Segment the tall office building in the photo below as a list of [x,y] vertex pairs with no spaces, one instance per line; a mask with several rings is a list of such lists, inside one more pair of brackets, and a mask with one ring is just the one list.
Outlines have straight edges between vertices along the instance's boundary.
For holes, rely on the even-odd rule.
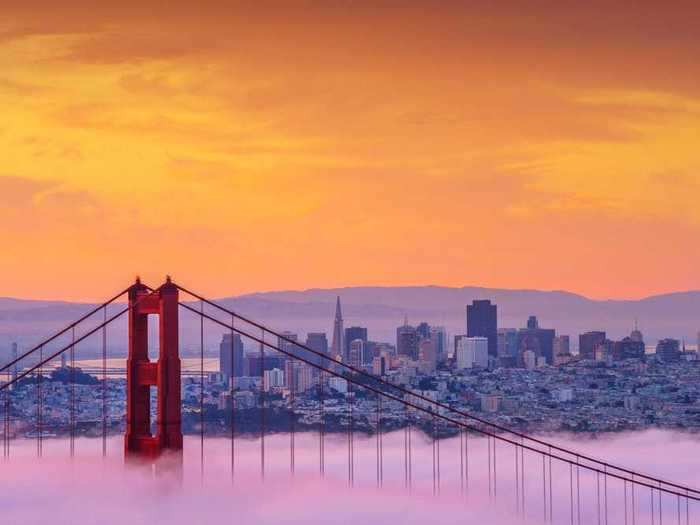
[[630,335],[630,339],[635,342],[642,343],[644,342],[643,334],[642,333],[639,329],[638,325],[638,321],[635,319],[634,329],[633,330]]
[[[329,348],[326,333],[322,332],[311,332],[307,334],[306,346],[319,353],[328,356],[328,352]],[[308,359],[317,365],[328,366],[328,360],[317,355],[305,352],[305,358],[308,353]]]
[[406,356],[413,360],[418,360],[418,334],[415,327],[408,324],[408,320],[406,319],[403,325],[397,328],[397,354]]
[[426,322],[422,322],[416,327],[416,331],[420,339],[428,339],[430,336],[430,332],[431,328],[429,324]]
[[[359,339],[363,341],[364,345],[366,345],[368,341],[368,337],[367,328],[363,327],[355,326],[345,328],[344,333],[344,344],[345,342],[343,357],[344,361],[349,358],[350,344],[355,340]],[[360,358],[361,362],[363,359],[363,355]]]
[[555,336],[553,343],[553,352],[554,356],[565,355],[570,354],[570,336],[566,335]]
[[486,337],[488,340],[488,352],[490,356],[497,357],[497,306],[489,300],[476,300],[466,307],[467,337]]
[[597,347],[604,343],[607,338],[605,332],[599,331],[591,331],[579,335],[579,356],[584,359],[594,360]]
[[555,335],[555,330],[541,328],[536,316],[530,316],[527,323],[527,327],[518,331],[518,350],[520,363],[524,365],[524,352],[529,351],[534,352],[535,360],[543,358],[546,363],[553,364],[554,360],[554,352],[553,348]]
[[286,360],[284,372],[284,378],[285,386],[291,391],[297,393],[302,393],[314,386],[313,382],[312,369],[308,364],[299,361],[291,360]]
[[461,337],[458,342],[455,358],[456,365],[458,369],[468,369],[473,367],[488,368],[489,355],[488,352],[488,339],[484,337]]
[[363,363],[363,359],[365,343],[366,342],[358,338],[351,341],[348,350],[346,362],[350,365],[356,367],[360,367]]
[[344,336],[343,321],[341,309],[340,297],[337,296],[336,308],[335,315],[331,348],[331,357],[334,359],[342,358],[344,353]]
[[244,375],[243,343],[240,334],[225,333],[222,338],[219,349],[220,372],[227,378],[234,377],[240,377]]
[[438,362],[437,357],[436,346],[432,339],[428,338],[420,339],[419,346],[419,361],[424,364],[427,370],[431,373],[435,371]]
[[680,347],[680,342],[675,339],[664,339],[657,342],[656,355],[659,360],[665,363],[678,362],[681,356]]
[[278,348],[283,351],[282,354],[283,357],[288,358],[290,354],[297,356],[306,356],[297,344],[293,343],[298,341],[298,334],[288,331],[284,331],[279,334],[283,337],[279,337],[277,342]]
[[518,330],[514,328],[498,328],[497,333],[497,354],[499,366],[512,367],[517,365],[518,351]]
[[263,380],[263,390],[267,392],[274,388],[280,388],[284,386],[284,372],[279,369],[275,368],[273,369],[264,371]]
[[430,339],[433,343],[435,347],[436,357],[438,363],[444,363],[447,359],[447,334],[445,328],[441,326],[434,326],[430,328]]
[[614,360],[632,359],[642,359],[645,355],[645,348],[644,341],[633,340],[631,336],[623,338],[621,341],[617,341],[613,343],[612,352],[612,356]]

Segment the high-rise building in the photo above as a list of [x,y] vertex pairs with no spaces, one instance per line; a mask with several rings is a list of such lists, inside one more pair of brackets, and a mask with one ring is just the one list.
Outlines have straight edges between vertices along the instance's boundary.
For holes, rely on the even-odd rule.
[[495,358],[497,355],[497,306],[489,300],[476,300],[466,307],[467,337],[486,337],[488,340],[488,351],[489,355]]
[[659,360],[665,363],[678,362],[681,356],[680,349],[680,342],[675,339],[664,339],[657,342],[656,355]]
[[447,333],[444,327],[440,326],[434,326],[430,328],[430,339],[435,346],[436,357],[438,363],[444,363],[447,359]]
[[546,363],[550,364],[554,363],[554,347],[555,330],[540,328],[537,316],[530,316],[527,322],[527,327],[518,331],[518,350],[520,363],[524,365],[524,353],[531,350],[534,354],[536,363],[538,358],[543,358]]
[[333,332],[331,348],[331,357],[334,359],[342,358],[344,353],[344,336],[343,321],[341,309],[340,297],[337,296],[336,308],[333,328]]
[[[349,357],[350,346],[351,342],[358,339],[362,340],[364,344],[363,349],[368,341],[368,337],[367,328],[363,327],[355,326],[345,328],[344,333],[344,342],[345,344],[343,356],[343,360],[347,361]],[[360,356],[360,361],[362,362],[364,356]]]
[[240,377],[244,375],[243,343],[240,334],[225,333],[222,338],[219,349],[219,357],[220,371],[226,378],[235,377]]
[[613,343],[612,352],[612,357],[614,360],[633,359],[631,358],[642,359],[645,355],[645,347],[644,342],[635,340],[631,336],[623,338],[621,341],[617,341]]
[[364,353],[365,342],[361,339],[357,338],[350,342],[349,349],[347,354],[347,358],[346,362],[350,365],[356,367],[361,367]]
[[426,322],[422,322],[416,327],[416,331],[420,339],[428,339],[430,336],[430,332],[431,328],[429,324]]
[[418,360],[418,335],[415,327],[409,325],[407,318],[403,325],[397,328],[397,354],[409,357],[411,359]]
[[376,376],[381,376],[385,375],[387,366],[387,360],[385,356],[379,355],[381,356],[374,357],[372,363],[372,374]]
[[643,343],[644,341],[643,335],[638,326],[638,322],[635,318],[635,323],[634,328],[630,335],[630,339],[635,342],[639,343]]
[[595,352],[597,347],[605,342],[606,338],[606,333],[601,331],[591,331],[579,335],[579,356],[584,359],[595,360]]
[[566,335],[555,336],[553,343],[553,352],[554,356],[566,355],[570,354],[570,336]]
[[437,366],[437,354],[434,342],[429,338],[420,339],[419,346],[419,360],[425,367],[428,372],[434,372]]
[[517,329],[511,328],[499,328],[497,332],[497,354],[499,366],[512,367],[517,365],[518,355],[518,333]]
[[264,371],[263,380],[263,387],[264,391],[268,392],[274,388],[279,388],[283,387],[285,383],[284,376],[284,372],[279,369],[275,368],[273,369]]
[[314,386],[312,371],[311,367],[305,363],[298,361],[288,360],[285,364],[285,371],[284,376],[285,386],[291,391],[297,393],[302,393]]
[[[307,334],[306,346],[319,353],[328,356],[329,354],[329,348],[326,333],[322,332],[311,332]],[[324,366],[328,367],[329,361],[317,355],[306,352],[305,357],[308,355],[308,359],[318,365]]]
[[267,350],[263,358],[258,352],[254,353],[250,353],[244,356],[244,376],[257,377],[263,377],[263,371],[275,368],[282,369],[283,371],[287,359],[279,354],[273,355]]
[[285,358],[290,357],[289,354],[293,356],[306,356],[297,344],[293,343],[299,341],[298,334],[288,331],[282,331],[277,342],[278,347],[282,352],[282,354]]
[[456,367],[459,369],[466,369],[474,367],[488,368],[489,355],[488,352],[488,339],[484,337],[463,337],[459,339],[455,357]]

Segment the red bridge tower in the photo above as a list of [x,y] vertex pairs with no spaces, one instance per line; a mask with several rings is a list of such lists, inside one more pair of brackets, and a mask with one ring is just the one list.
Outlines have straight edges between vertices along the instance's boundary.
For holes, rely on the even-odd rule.
[[[127,364],[127,413],[125,441],[125,456],[143,456],[153,458],[166,450],[181,451],[183,440],[181,429],[181,391],[178,322],[178,289],[168,277],[166,283],[152,292],[138,280],[129,288],[129,350]],[[150,362],[148,354],[148,314],[159,315],[160,348],[158,362]],[[157,389],[157,427],[155,436],[151,434],[150,390],[154,385]]]

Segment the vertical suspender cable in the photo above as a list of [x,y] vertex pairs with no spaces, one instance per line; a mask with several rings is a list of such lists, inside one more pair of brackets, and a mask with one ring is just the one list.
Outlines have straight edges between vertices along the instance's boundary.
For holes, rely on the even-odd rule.
[[70,387],[70,454],[73,458],[75,451],[75,432],[76,420],[75,397],[75,328],[73,325],[72,330],[72,343],[70,349]]
[[496,500],[496,484],[498,480],[498,471],[496,467],[496,445],[498,441],[495,435],[492,437],[493,443],[493,496]]
[[543,484],[543,500],[544,512],[543,514],[544,518],[544,522],[547,523],[547,503],[546,480],[546,461],[545,456],[546,455],[542,454],[542,470],[543,478],[542,476]]
[[[204,316],[200,314],[200,470],[203,478],[204,472],[204,426],[205,425],[204,418],[204,339]],[[204,308],[204,302],[200,301],[200,313],[203,314]]]
[[325,403],[324,396],[324,372],[320,370],[319,377],[319,409],[320,413],[319,424],[319,471],[321,476],[324,477],[324,461],[325,421],[325,412],[324,407]]
[[464,452],[463,437],[464,431],[462,427],[459,427],[460,449],[460,481],[461,493],[464,494]]
[[[235,333],[233,327],[234,327],[235,315],[231,315],[231,365],[229,381],[230,385],[229,392],[230,390],[231,415],[230,413],[231,419],[231,474],[233,479],[235,475],[235,417],[236,413],[235,408],[235,386],[236,368],[237,364],[235,360]],[[239,368],[243,363],[238,363]]]
[[261,328],[260,359],[260,375],[261,379],[260,394],[260,401],[261,409],[260,413],[261,423],[261,478],[264,479],[265,473],[265,412],[266,398],[264,390],[264,383],[263,385],[265,366],[265,330]]
[[106,326],[107,316],[106,304],[103,308],[103,323],[105,324],[102,329],[102,390],[101,394],[102,400],[102,453],[103,457],[106,457],[107,451],[107,369],[107,352],[106,354],[107,340]]
[[39,346],[39,362],[40,364],[36,378],[36,391],[37,397],[36,404],[36,421],[37,443],[37,457],[42,457],[42,443],[43,423],[42,419],[43,413],[43,391],[42,393],[43,368],[41,364],[43,360],[43,346]]
[[575,476],[576,494],[575,501],[576,517],[576,521],[577,525],[581,525],[581,506],[580,483],[580,472],[579,457],[580,456],[576,455],[576,464],[574,468],[575,470]]

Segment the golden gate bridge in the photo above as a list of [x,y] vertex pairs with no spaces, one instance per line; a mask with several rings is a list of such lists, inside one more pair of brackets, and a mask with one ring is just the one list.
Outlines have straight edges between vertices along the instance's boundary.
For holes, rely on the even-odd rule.
[[[183,446],[182,428],[181,371],[179,352],[179,309],[198,318],[200,342],[199,392],[200,446],[203,461],[205,433],[204,410],[204,335],[206,322],[258,345],[262,372],[267,352],[278,353],[317,370],[318,448],[318,469],[322,476],[325,468],[325,414],[329,377],[346,380],[347,474],[350,485],[354,478],[355,404],[359,391],[375,400],[376,408],[373,421],[376,438],[376,484],[382,487],[384,472],[385,405],[389,403],[403,407],[403,469],[405,486],[410,488],[414,461],[412,436],[417,426],[431,433],[433,492],[439,492],[443,465],[459,469],[460,489],[467,492],[474,467],[470,467],[470,442],[475,438],[486,439],[488,491],[494,501],[499,493],[513,498],[517,512],[523,516],[527,507],[536,507],[542,523],[584,523],[609,524],[611,506],[623,505],[623,523],[634,525],[643,518],[650,523],[691,523],[692,512],[700,498],[700,490],[586,454],[492,422],[376,376],[363,369],[334,359],[168,279],[155,289],[138,281],[0,367],[0,374],[16,373],[1,386],[3,414],[3,456],[9,459],[12,449],[12,390],[22,379],[33,378],[36,410],[34,429],[38,456],[42,455],[42,443],[48,429],[44,422],[43,374],[52,361],[67,353],[71,361],[68,399],[70,454],[74,456],[76,432],[75,357],[76,346],[94,336],[101,339],[102,365],[89,371],[101,373],[102,454],[106,454],[108,428],[107,377],[116,371],[107,367],[107,326],[124,316],[128,316],[128,355],[125,368],[127,385],[124,454],[128,460],[155,461],[162,453],[180,454]],[[230,412],[231,472],[235,471],[236,443],[235,377],[230,379],[229,390],[231,398]],[[259,389],[261,470],[264,476],[267,397],[262,385]],[[446,434],[459,436],[459,457],[440,458],[440,441]],[[158,316],[159,356],[152,361],[149,355],[149,316]],[[290,470],[294,471],[294,418],[290,421]],[[157,390],[156,422],[151,421],[151,388]],[[97,325],[76,336],[76,329],[92,318],[98,318]],[[108,307],[126,295],[127,304],[108,316]],[[568,498],[555,498],[555,486],[558,490],[568,484]],[[50,345],[69,335],[69,342],[49,351]],[[583,477],[593,488],[582,496]],[[537,487],[539,501],[533,500],[533,487]],[[27,366],[20,365],[33,357],[37,361]],[[190,301],[180,300],[183,293]]]

